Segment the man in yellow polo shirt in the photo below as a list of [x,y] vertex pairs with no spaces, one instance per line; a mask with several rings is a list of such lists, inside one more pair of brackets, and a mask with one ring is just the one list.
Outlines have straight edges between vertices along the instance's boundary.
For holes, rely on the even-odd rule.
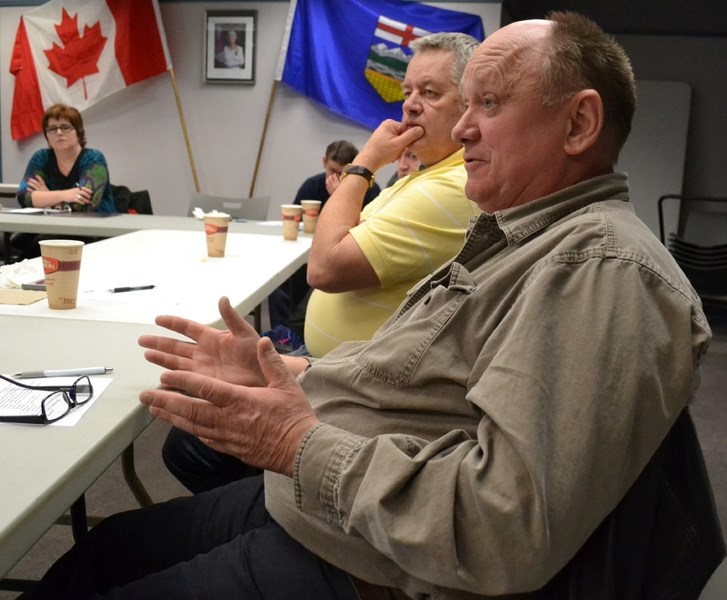
[[[346,165],[340,185],[329,199],[319,218],[308,265],[308,281],[315,289],[309,300],[305,321],[305,343],[312,356],[321,356],[345,341],[370,339],[381,324],[391,316],[414,284],[457,253],[462,244],[470,218],[479,214],[477,207],[467,199],[464,190],[466,175],[461,145],[451,139],[451,131],[461,115],[463,109],[458,88],[463,69],[478,42],[469,36],[457,33],[442,33],[421,38],[412,45],[414,50],[402,87],[405,97],[402,122],[387,120],[377,129],[350,165]],[[426,167],[410,174],[382,192],[361,211],[363,200],[377,170],[397,159],[408,147]]]

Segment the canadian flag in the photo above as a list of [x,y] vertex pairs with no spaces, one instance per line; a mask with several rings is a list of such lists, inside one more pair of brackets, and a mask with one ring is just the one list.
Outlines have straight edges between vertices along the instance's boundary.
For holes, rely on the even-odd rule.
[[15,77],[15,82],[11,120],[11,133],[14,140],[25,138],[41,131],[41,121],[44,109],[55,103],[64,103],[82,111],[96,102],[130,85],[170,70],[171,64],[157,0],[52,0],[20,17],[9,70]]

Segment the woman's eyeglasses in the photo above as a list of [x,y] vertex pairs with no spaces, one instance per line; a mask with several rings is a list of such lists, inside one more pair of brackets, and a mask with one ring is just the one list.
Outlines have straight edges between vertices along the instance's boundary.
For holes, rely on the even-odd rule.
[[39,424],[48,424],[57,421],[65,416],[74,408],[84,404],[93,398],[93,389],[89,376],[79,377],[73,384],[66,386],[38,386],[28,385],[7,377],[0,375],[1,379],[19,387],[31,390],[48,391],[53,392],[40,400],[40,415],[18,415],[6,416],[0,415],[0,422],[5,422]]
[[61,125],[55,126],[50,126],[46,127],[45,131],[47,135],[53,134],[60,130],[61,133],[66,134],[74,130],[73,126],[65,124]]

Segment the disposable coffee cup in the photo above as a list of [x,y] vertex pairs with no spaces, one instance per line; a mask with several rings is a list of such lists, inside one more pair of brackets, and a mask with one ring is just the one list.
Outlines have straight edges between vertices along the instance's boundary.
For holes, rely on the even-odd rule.
[[283,229],[283,235],[285,240],[296,240],[298,236],[299,224],[301,220],[302,208],[300,205],[290,204],[285,204],[281,206]]
[[225,213],[214,212],[204,214],[204,219],[208,257],[224,257],[226,245],[228,229],[231,216]]
[[75,240],[43,240],[39,242],[44,273],[48,304],[50,309],[72,309],[76,307],[82,253],[84,242]]
[[317,200],[301,200],[303,228],[304,233],[314,233],[321,207],[321,201]]

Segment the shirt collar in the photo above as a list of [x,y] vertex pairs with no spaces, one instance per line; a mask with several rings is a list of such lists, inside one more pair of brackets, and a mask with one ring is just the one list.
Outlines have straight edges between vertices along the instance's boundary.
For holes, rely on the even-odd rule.
[[508,245],[512,245],[560,220],[565,216],[590,204],[611,199],[629,202],[627,174],[622,173],[613,173],[593,178],[516,207],[498,211],[491,215],[484,213],[473,222],[471,230],[490,231],[495,228],[499,229],[506,238]]

